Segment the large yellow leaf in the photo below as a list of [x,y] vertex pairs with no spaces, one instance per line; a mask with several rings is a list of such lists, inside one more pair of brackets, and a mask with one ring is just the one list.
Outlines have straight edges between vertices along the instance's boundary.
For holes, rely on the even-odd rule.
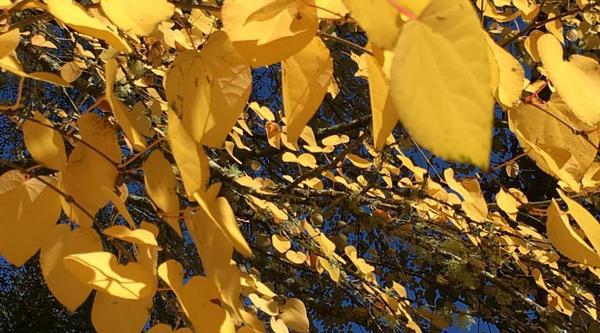
[[289,57],[298,52],[308,44],[317,33],[318,23],[314,0],[226,0],[222,7],[221,12],[224,29],[235,47],[251,66],[258,67],[273,64]]
[[597,152],[597,148],[600,138],[597,132],[587,135],[591,143],[579,135],[572,132],[573,123],[558,108],[561,102],[555,98],[545,106],[537,106],[529,104],[522,104],[516,109],[509,110],[509,123],[511,130],[515,133],[520,144],[527,153],[543,171],[563,181],[573,190],[578,190],[581,181],[585,173],[594,160]]
[[[413,18],[418,16],[432,0],[342,0],[350,11],[352,16],[366,32],[370,42],[375,44],[380,47],[387,49],[393,49],[403,24],[407,14]],[[405,14],[405,18],[402,18],[401,14]]]
[[220,148],[223,144],[224,140],[244,109],[250,93],[252,81],[249,66],[242,64],[243,60],[233,47],[227,36],[222,32],[215,32],[200,52],[189,51],[178,54],[167,75],[165,83],[165,89],[168,101],[171,107],[181,119],[183,125],[196,142],[214,148]]
[[199,191],[203,191],[209,178],[210,174],[208,163],[208,159],[202,147],[198,147],[182,125],[178,116],[169,108],[168,112],[169,128],[167,132],[167,138],[177,165],[179,169],[181,176],[187,195],[191,198],[193,193]]
[[552,242],[553,246],[562,254],[570,259],[580,263],[596,267],[600,267],[600,255],[591,248],[577,233],[570,225],[568,217],[561,211],[556,201],[552,200],[552,202],[548,209],[547,226],[548,239]]
[[63,139],[59,131],[52,128],[53,124],[41,114],[38,112],[33,112],[33,120],[26,120],[23,124],[23,131],[24,139],[27,149],[35,159],[43,165],[49,168],[60,171],[65,167],[67,159]]
[[145,161],[143,166],[145,185],[145,190],[162,212],[166,215],[164,218],[171,227],[181,236],[181,232],[178,221],[179,209],[179,199],[177,193],[177,183],[170,164],[159,150],[154,150]]
[[99,333],[111,333],[115,332],[124,333],[138,333],[142,331],[148,319],[153,302],[152,295],[139,300],[123,299],[101,292],[97,292],[94,300],[91,317],[94,328]]
[[90,286],[95,289],[109,294],[113,296],[125,299],[138,300],[149,296],[154,293],[155,280],[150,271],[138,263],[131,262],[126,265],[121,265],[118,260],[112,253],[106,252],[89,252],[87,253],[73,254],[66,256],[63,260],[66,267],[78,280]]
[[86,12],[84,8],[80,5],[71,0],[47,0],[46,2],[49,12],[56,18],[75,30],[88,36],[104,40],[120,51],[130,53],[132,50],[126,41],[119,36],[117,32],[112,30],[103,23]]
[[490,68],[487,46],[480,27],[479,19],[470,2],[466,0],[433,0],[418,19],[405,23],[395,48],[391,74],[391,96],[400,120],[417,142],[444,158],[456,161],[467,161],[484,168],[488,167],[493,125],[493,100],[490,88]]
[[312,41],[296,54],[287,59],[282,62],[282,84],[283,106],[287,122],[287,137],[289,141],[296,142],[305,126],[318,109],[326,93],[333,71],[333,63],[328,49],[319,37],[315,37]]
[[225,197],[216,197],[216,194],[207,193],[201,194],[195,192],[194,197],[199,204],[201,209],[225,236],[237,251],[241,254],[247,257],[251,256],[252,252],[237,224],[237,220],[233,211],[229,203]]
[[564,61],[562,45],[555,37],[549,34],[545,34],[537,39],[537,49],[546,73],[567,105],[571,108],[573,114],[581,121],[590,127],[596,127],[600,122],[600,100],[598,97],[600,94],[600,71],[598,62],[591,58],[578,55],[574,55],[570,57],[569,61]]
[[183,286],[184,273],[181,264],[174,260],[168,260],[160,265],[158,269],[158,273],[161,279],[173,290],[184,312],[194,326],[195,331],[205,333],[234,332],[235,328],[224,310],[214,303],[219,299],[219,293],[217,288],[214,283],[207,278],[202,276],[194,276]]
[[0,37],[0,59],[12,53],[17,47],[20,41],[20,32],[18,28],[15,28],[1,34]]
[[503,107],[513,107],[520,99],[523,88],[524,79],[525,79],[523,67],[512,55],[503,48],[496,44],[486,33],[485,35],[490,51],[490,63],[492,66],[492,89],[497,100]]
[[[0,175],[0,255],[16,266],[21,266],[38,251],[60,216],[61,208],[60,194],[35,177],[27,180],[19,171],[12,170]],[[56,182],[52,178],[43,176],[44,181],[56,186]]]
[[[105,188],[112,188],[118,174],[115,164],[120,162],[121,153],[114,128],[107,120],[94,113],[84,113],[78,122],[81,137],[85,144],[80,142],[70,154],[65,168],[62,174],[61,185],[62,189],[68,194],[92,216],[102,207],[107,204],[109,200],[100,189]],[[65,202],[65,212],[72,219],[85,226],[91,226],[92,221],[74,205]]]
[[94,230],[87,228],[79,228],[72,231],[70,226],[66,224],[59,224],[54,227],[41,249],[40,258],[40,264],[42,273],[49,289],[57,300],[70,311],[74,311],[85,301],[92,290],[92,288],[82,283],[77,279],[68,271],[63,262],[63,258],[72,254],[100,251],[102,250],[102,243],[100,238]]
[[114,23],[123,31],[145,36],[150,34],[159,23],[169,18],[173,15],[175,7],[166,0],[129,0],[125,1],[119,0],[101,0],[100,3],[103,11],[113,23]]
[[134,121],[132,118],[133,114],[114,94],[114,86],[118,69],[118,64],[116,59],[109,59],[106,63],[105,69],[106,89],[106,97],[116,119],[119,124],[134,147],[139,150],[143,150],[146,146],[146,140],[137,130],[133,125]]

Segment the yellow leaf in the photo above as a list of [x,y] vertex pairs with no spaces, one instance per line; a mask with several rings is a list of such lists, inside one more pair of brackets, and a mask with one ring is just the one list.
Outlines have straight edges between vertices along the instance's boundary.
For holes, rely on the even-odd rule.
[[83,7],[71,0],[47,0],[46,3],[50,14],[75,30],[83,34],[96,38],[104,40],[120,51],[130,53],[132,50],[125,40],[121,38],[118,34],[100,21],[87,13]]
[[358,268],[360,272],[364,274],[368,274],[374,272],[375,268],[371,265],[367,263],[366,262],[363,258],[358,258],[356,248],[353,246],[346,246],[345,250],[344,251],[349,258],[350,258],[354,265]]
[[593,215],[589,212],[582,206],[574,200],[570,198],[566,195],[560,190],[557,191],[563,200],[567,205],[568,209],[568,214],[572,217],[582,230],[596,252],[600,254],[600,224]]
[[393,49],[396,41],[401,30],[403,22],[399,8],[403,9],[404,13],[416,18],[427,6],[431,0],[396,0],[392,1],[384,0],[372,0],[368,1],[362,0],[342,0],[350,11],[352,16],[366,32],[370,42],[375,44],[380,47],[387,49]]
[[102,243],[100,238],[94,230],[86,228],[80,228],[73,230],[66,224],[60,224],[55,226],[49,233],[48,237],[41,249],[40,258],[41,271],[47,286],[57,300],[70,311],[75,311],[87,298],[93,289],[82,283],[71,274],[65,266],[62,259],[67,255],[89,252],[102,251]]
[[275,249],[279,252],[281,253],[285,253],[287,251],[291,248],[291,242],[287,237],[275,234],[273,234],[271,238],[272,244]]
[[114,86],[118,69],[118,64],[115,58],[107,60],[105,68],[106,90],[106,97],[115,117],[129,140],[136,149],[142,151],[146,146],[146,140],[136,129],[133,125],[132,113],[128,109],[114,94]]
[[346,157],[353,165],[359,168],[363,169],[367,169],[371,167],[372,166],[372,162],[357,155],[353,154],[347,154]]
[[306,261],[307,257],[305,253],[298,251],[288,250],[285,254],[286,258],[293,263],[298,264],[302,264]]
[[344,4],[342,0],[315,0],[315,4],[317,8],[317,16],[321,19],[327,19],[338,20],[343,18],[347,15],[349,11]]
[[112,202],[113,205],[129,225],[131,228],[135,228],[135,225],[131,216],[129,213],[127,208],[123,199],[117,195],[110,189],[106,187],[103,187],[99,189],[102,195]]
[[129,0],[125,1],[117,0],[101,0],[100,4],[103,11],[113,23],[115,23],[121,30],[135,34],[145,36],[149,35],[159,23],[170,18],[173,14],[175,9],[174,5],[164,0]]
[[265,106],[260,106],[257,102],[253,102],[249,104],[250,109],[251,109],[261,118],[268,121],[273,122],[275,121],[275,117],[273,113],[269,108]]
[[505,107],[514,107],[520,99],[523,88],[523,84],[525,76],[523,68],[519,62],[508,52],[503,48],[496,44],[486,33],[485,36],[491,53],[490,58],[490,63],[495,71],[492,75],[492,87],[495,96],[498,102]]
[[212,34],[210,39],[200,52],[189,51],[178,54],[167,74],[165,84],[165,90],[169,104],[180,118],[184,127],[196,142],[214,148],[221,148],[226,137],[244,109],[250,93],[252,80],[249,67],[242,63],[242,59],[232,46],[227,36],[222,32],[217,32]]
[[39,112],[33,112],[33,120],[26,120],[22,126],[25,144],[28,150],[34,158],[43,165],[48,168],[60,171],[65,167],[67,159],[63,140],[62,136],[58,130],[53,129],[53,124]]
[[110,333],[114,332],[125,333],[138,333],[142,331],[148,319],[153,301],[152,295],[139,300],[123,299],[101,292],[97,292],[94,300],[91,317],[94,328],[99,333]]
[[160,265],[158,269],[158,273],[160,277],[173,291],[177,297],[183,311],[189,319],[197,332],[215,333],[220,332],[231,332],[235,331],[233,324],[227,316],[225,310],[218,306],[213,302],[219,299],[219,293],[217,287],[208,278],[201,276],[194,276],[183,286],[184,273],[181,264],[174,260],[168,260]]
[[299,155],[297,159],[297,163],[305,167],[312,168],[314,168],[313,169],[317,167],[317,161],[315,157],[312,154],[308,153],[304,153],[300,155]]
[[121,225],[114,225],[114,226],[107,228],[102,231],[105,235],[110,237],[120,239],[134,244],[143,245],[154,247],[159,247],[155,237],[153,233],[147,230],[141,229],[136,229],[132,230],[125,226]]
[[490,89],[490,68],[487,46],[480,27],[479,19],[470,2],[465,0],[432,0],[430,4],[423,12],[418,20],[405,23],[395,48],[391,74],[391,97],[400,120],[417,142],[444,158],[456,161],[467,161],[483,168],[488,167],[493,125],[493,100]]
[[557,12],[551,12],[547,14],[547,19],[551,21],[548,22],[544,25],[547,30],[553,35],[563,44],[565,43],[564,36],[563,25],[560,19],[552,19],[557,16]]
[[213,197],[209,194],[201,195],[197,193],[194,193],[194,197],[206,214],[210,219],[226,237],[236,250],[245,257],[250,257],[252,252],[242,233],[240,231],[237,224],[237,220],[233,211],[229,203],[225,197]]
[[137,300],[147,297],[154,293],[154,287],[155,281],[151,273],[141,265],[139,263],[131,262],[126,265],[121,265],[118,260],[112,253],[106,252],[87,252],[89,253],[71,254],[66,256],[63,260],[65,266],[78,280],[90,286],[95,289],[106,293],[110,295],[124,299]]
[[337,283],[339,281],[340,275],[340,269],[338,266],[334,266],[330,263],[328,259],[319,256],[317,259],[319,263],[327,272],[332,280],[333,281]]
[[279,307],[276,301],[272,299],[268,300],[266,300],[262,298],[258,295],[254,293],[249,293],[248,297],[253,304],[259,309],[263,312],[269,315],[274,316],[278,315],[279,313]]
[[596,97],[600,94],[600,71],[598,62],[591,58],[579,55],[574,55],[570,57],[569,61],[564,61],[562,45],[555,37],[549,34],[545,34],[537,39],[537,48],[545,70],[549,78],[567,105],[571,108],[572,112],[577,118],[588,126],[593,127],[597,127],[600,122],[600,99]]
[[42,81],[61,86],[66,87],[72,87],[69,83],[65,81],[59,76],[52,73],[40,72],[26,73],[17,58],[11,55],[7,55],[7,56],[0,58],[0,68],[4,69],[14,74],[24,78],[28,78],[36,80]]
[[186,224],[195,243],[198,249],[206,275],[210,277],[214,275],[216,271],[225,267],[230,263],[233,253],[233,247],[222,231],[218,228],[216,224],[212,222],[206,212],[202,209],[198,209],[195,215],[190,219],[186,219]]
[[[121,161],[121,153],[116,134],[114,129],[107,120],[94,113],[84,113],[77,122],[83,142],[78,144],[69,156],[66,167],[62,173],[61,188],[89,213],[93,216],[97,211],[108,203],[109,199],[99,190],[104,187],[112,189],[118,173],[115,164]],[[91,226],[92,221],[74,205],[65,203],[63,208],[68,216],[84,226]]]
[[168,224],[181,236],[181,232],[178,220],[179,211],[180,207],[177,192],[177,184],[170,164],[159,150],[154,150],[145,161],[143,165],[145,189],[148,194],[156,204],[162,212],[168,215],[164,217]]
[[303,333],[309,331],[310,327],[307,315],[307,311],[305,306],[303,302],[299,299],[295,298],[289,298],[286,302],[282,308],[279,316],[286,324],[290,328],[295,331]]
[[157,324],[151,328],[146,332],[149,333],[192,333],[191,329],[186,327],[173,331],[170,325],[166,324]]
[[580,135],[575,134],[572,130],[575,126],[560,108],[560,101],[553,99],[545,106],[539,106],[528,104],[522,104],[516,109],[509,110],[509,126],[516,135],[520,144],[526,151],[528,156],[534,160],[543,171],[561,180],[574,190],[578,190],[581,181],[585,173],[594,160],[597,152],[597,146],[600,141],[600,137],[597,132],[588,134],[590,142]]
[[321,140],[322,144],[326,146],[336,146],[342,144],[348,143],[350,140],[348,136],[346,135],[331,135]]
[[318,109],[326,93],[333,71],[333,63],[328,49],[319,37],[315,37],[307,46],[291,57],[286,59],[282,63],[282,90],[284,110],[287,122],[287,136],[289,141],[295,142],[298,138],[306,125]]
[[83,71],[76,62],[73,61],[65,63],[62,67],[61,65],[60,74],[60,75],[62,79],[69,83],[71,83],[75,81],[80,77],[83,72]]
[[476,6],[483,11],[483,15],[491,18],[498,22],[509,22],[515,20],[521,13],[517,10],[507,9],[501,12],[494,5],[490,0],[481,0],[476,2]]
[[15,28],[1,34],[0,37],[0,58],[3,58],[8,55],[12,53],[17,47],[20,41],[20,32],[18,28]]
[[393,107],[391,99],[389,96],[389,79],[387,78],[383,68],[385,59],[383,51],[377,47],[371,46],[374,57],[364,52],[361,56],[366,64],[369,83],[369,91],[372,116],[374,149],[380,151],[386,143],[387,138],[392,132],[398,120],[398,116]]
[[273,332],[276,333],[289,333],[289,331],[284,321],[275,317],[271,317],[270,322],[270,326]]
[[[61,210],[60,194],[35,177],[27,180],[19,171],[12,170],[6,172],[0,176],[0,210],[2,214],[0,220],[0,255],[17,267],[21,266],[38,251],[60,216]],[[54,179],[46,176],[40,176],[45,182],[56,186]]]
[[251,66],[258,67],[276,63],[293,55],[298,52],[308,44],[316,34],[318,26],[317,11],[313,0],[256,0],[252,1],[242,0],[226,0],[221,8],[221,12],[224,29],[235,47]]
[[183,127],[179,118],[170,108],[168,114],[169,128],[167,132],[167,139],[171,148],[175,161],[179,169],[181,176],[187,195],[191,198],[193,193],[199,191],[203,191],[207,183],[210,176],[210,172],[208,164],[208,159],[202,148],[197,145]]
[[596,267],[600,267],[600,255],[593,250],[575,231],[570,225],[568,217],[564,215],[554,200],[552,202],[548,209],[547,226],[548,239],[559,252],[570,259],[580,263]]

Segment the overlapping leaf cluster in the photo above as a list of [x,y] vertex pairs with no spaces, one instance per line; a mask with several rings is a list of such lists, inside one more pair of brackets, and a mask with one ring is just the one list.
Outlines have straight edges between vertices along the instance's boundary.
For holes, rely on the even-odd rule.
[[[465,318],[480,317],[510,329],[523,330],[529,320],[540,330],[582,328],[568,318],[597,326],[596,294],[600,268],[600,224],[586,206],[600,188],[600,163],[596,158],[600,136],[600,69],[592,51],[598,49],[597,25],[600,17],[595,1],[559,2],[508,0],[469,1],[465,0],[225,0],[222,4],[137,0],[119,1],[26,0],[0,1],[4,30],[0,37],[0,67],[19,83],[16,102],[0,109],[22,134],[28,158],[0,159],[8,171],[0,175],[0,254],[15,266],[22,266],[39,251],[40,270],[52,295],[73,312],[95,291],[91,319],[98,332],[140,332],[159,300],[172,307],[171,318],[152,319],[150,332],[171,332],[174,317],[180,332],[289,332],[308,332],[312,328],[309,314],[329,327],[353,321],[374,330],[444,328]],[[526,158],[558,182],[552,196],[528,198],[531,184],[518,181],[518,164]],[[466,162],[476,166],[459,176],[447,161],[434,166],[421,147],[450,162]],[[522,149],[504,162],[496,159],[498,151],[516,148]],[[46,105],[33,97],[48,91],[52,102]],[[501,182],[494,174],[505,166],[509,181]],[[265,86],[258,75],[268,77],[270,96],[259,90]],[[511,313],[511,305],[524,309],[520,314]],[[331,314],[332,305],[347,315]],[[176,243],[193,249],[182,253]],[[354,104],[368,111],[354,112]]]

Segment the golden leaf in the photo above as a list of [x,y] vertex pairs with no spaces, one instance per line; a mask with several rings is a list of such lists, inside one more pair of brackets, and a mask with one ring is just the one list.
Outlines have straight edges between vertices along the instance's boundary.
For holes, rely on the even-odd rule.
[[544,68],[549,78],[565,102],[570,108],[575,116],[589,127],[596,127],[600,122],[600,99],[597,98],[600,91],[600,68],[598,62],[591,58],[579,55],[574,55],[570,57],[569,61],[564,61],[562,45],[555,37],[549,34],[545,34],[537,39],[537,47]]
[[150,34],[160,22],[170,18],[174,14],[175,6],[165,0],[129,0],[125,1],[117,0],[101,0],[100,4],[103,11],[111,21],[124,31],[139,35],[145,36]]
[[47,0],[46,2],[49,12],[56,18],[80,33],[96,38],[104,40],[120,51],[130,53],[132,50],[126,41],[119,36],[117,32],[112,30],[100,21],[85,11],[85,8],[71,0]]
[[155,280],[150,272],[139,263],[131,262],[126,265],[121,265],[118,260],[112,253],[106,252],[90,252],[86,253],[72,254],[66,256],[63,260],[65,266],[78,280],[90,286],[95,289],[106,293],[110,295],[124,299],[137,300],[147,297],[154,293],[154,288]]
[[173,291],[177,297],[182,309],[193,325],[196,331],[209,333],[226,332],[231,332],[235,331],[233,324],[226,314],[225,310],[218,306],[212,300],[219,300],[219,293],[217,287],[208,278],[201,276],[194,276],[183,286],[184,273],[181,264],[174,260],[168,260],[160,265],[158,269],[158,273],[160,277]]
[[65,167],[67,160],[63,138],[59,131],[54,129],[52,123],[39,112],[33,112],[33,120],[25,120],[22,128],[25,142],[27,149],[36,160],[48,168],[60,171]]
[[91,292],[92,288],[84,284],[77,279],[69,272],[64,264],[62,259],[69,255],[89,252],[102,251],[102,243],[100,238],[94,230],[87,228],[80,228],[73,230],[66,224],[60,224],[55,226],[50,232],[44,244],[41,249],[40,258],[41,271],[47,286],[57,300],[70,311],[75,311],[87,298]]
[[404,26],[395,47],[394,56],[391,72],[391,97],[400,120],[417,142],[441,157],[456,161],[467,161],[483,168],[487,168],[490,154],[493,122],[493,100],[490,89],[490,67],[487,47],[480,25],[479,19],[470,2],[465,0],[432,0],[429,6],[424,10],[419,19],[407,22]]
[[0,210],[2,214],[0,221],[0,255],[17,267],[21,266],[38,251],[60,216],[61,210],[60,194],[45,184],[48,183],[56,186],[54,179],[41,175],[42,180],[35,178],[27,179],[19,171],[13,170],[6,172],[0,176]]
[[297,53],[282,62],[282,84],[283,106],[287,123],[287,139],[295,143],[306,125],[318,109],[326,93],[333,71],[333,63],[328,49],[319,37],[314,37],[310,43]]
[[221,12],[224,29],[235,47],[251,66],[258,67],[272,64],[288,58],[303,49],[316,35],[318,24],[314,0],[301,1],[297,0],[226,0],[221,8]]

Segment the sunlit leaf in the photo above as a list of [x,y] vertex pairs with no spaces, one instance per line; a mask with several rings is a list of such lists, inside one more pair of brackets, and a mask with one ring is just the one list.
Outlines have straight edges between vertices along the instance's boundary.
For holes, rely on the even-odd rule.
[[67,160],[62,134],[53,128],[53,124],[41,114],[35,111],[31,120],[26,120],[23,124],[23,128],[24,140],[28,150],[37,161],[49,168],[60,171],[65,167]]
[[124,299],[137,300],[144,298],[150,295],[154,292],[153,285],[154,280],[150,272],[141,265],[132,261],[126,265],[121,265],[118,260],[112,253],[106,252],[89,252],[87,253],[71,254],[66,256],[63,260],[65,266],[78,280],[90,286],[95,289],[106,293],[110,295]]
[[490,69],[487,46],[480,27],[479,19],[470,2],[465,0],[433,0],[417,20],[406,22],[396,44],[391,72],[391,96],[400,120],[417,142],[441,157],[452,160],[470,162],[483,168],[488,167],[493,123],[493,100],[490,89]]
[[273,64],[289,57],[303,49],[313,38],[316,34],[318,26],[317,17],[317,11],[313,0],[302,1],[296,0],[257,0],[253,1],[241,0],[225,0],[221,12],[224,29],[235,47],[251,66],[258,67]]
[[169,18],[173,15],[175,7],[170,3],[165,0],[129,0],[125,1],[115,0],[101,0],[100,4],[103,11],[121,30],[144,36],[150,34],[160,22]]
[[85,10],[81,5],[71,0],[47,0],[48,11],[56,18],[80,33],[104,40],[119,50],[130,54],[132,50],[126,41],[119,36],[117,32],[112,30],[100,21],[89,14]]
[[598,62],[591,58],[579,55],[574,55],[570,57],[569,61],[564,61],[562,45],[553,35],[545,34],[537,39],[537,48],[545,70],[553,84],[557,89],[563,99],[570,108],[576,117],[588,126],[595,127],[600,123],[600,101],[597,97],[600,92],[600,71]]
[[44,244],[41,249],[40,258],[41,271],[47,286],[57,300],[69,310],[74,311],[85,301],[91,292],[92,288],[82,283],[71,274],[65,266],[62,259],[66,256],[73,254],[100,251],[102,250],[102,244],[100,238],[96,232],[90,229],[83,228],[72,230],[69,225],[63,224],[58,224],[50,232]]
[[50,184],[56,188],[56,181],[52,178],[45,176],[38,178],[26,179],[24,175],[18,171],[12,170],[6,172],[0,176],[0,210],[2,214],[0,221],[0,255],[16,266],[21,266],[40,249],[59,218],[61,211],[61,198],[59,193],[46,184]]
[[283,105],[287,121],[287,136],[288,140],[295,142],[300,135],[304,127],[312,117],[318,109],[326,93],[333,71],[333,65],[329,51],[320,38],[315,37],[307,46],[291,57],[282,61],[282,85]]
[[158,273],[160,277],[174,292],[184,312],[191,322],[196,330],[203,332],[231,332],[235,331],[233,324],[226,315],[225,311],[212,301],[219,299],[219,294],[217,288],[208,278],[201,276],[195,276],[188,280],[184,286],[183,282],[184,274],[181,264],[174,260],[168,260],[160,265],[158,269]]

